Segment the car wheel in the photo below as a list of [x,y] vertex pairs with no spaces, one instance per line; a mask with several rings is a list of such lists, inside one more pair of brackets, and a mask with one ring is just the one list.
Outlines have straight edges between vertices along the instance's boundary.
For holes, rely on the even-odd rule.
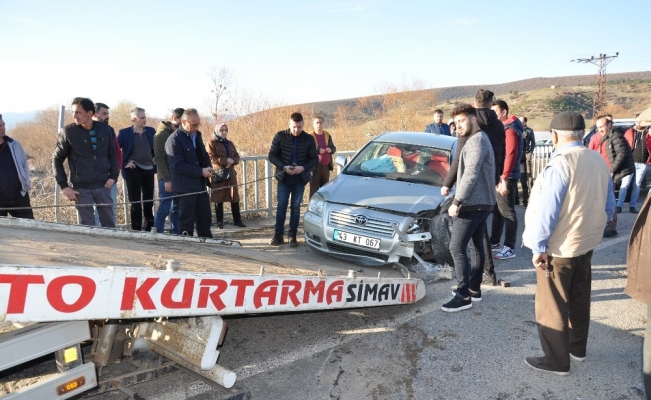
[[448,264],[448,265],[453,267],[454,263],[449,248],[451,233],[450,217],[444,213],[436,216],[430,221],[430,232],[432,236],[430,243],[433,257],[435,258],[436,262],[442,265]]

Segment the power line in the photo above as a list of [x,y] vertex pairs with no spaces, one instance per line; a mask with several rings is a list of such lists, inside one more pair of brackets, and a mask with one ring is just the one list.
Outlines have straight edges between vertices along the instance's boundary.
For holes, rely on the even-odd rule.
[[594,99],[593,108],[593,116],[598,116],[606,104],[606,66],[615,58],[619,56],[619,51],[613,55],[600,54],[596,57],[592,56],[589,58],[581,58],[569,61],[571,62],[584,63],[590,63],[598,67],[597,82],[597,87]]

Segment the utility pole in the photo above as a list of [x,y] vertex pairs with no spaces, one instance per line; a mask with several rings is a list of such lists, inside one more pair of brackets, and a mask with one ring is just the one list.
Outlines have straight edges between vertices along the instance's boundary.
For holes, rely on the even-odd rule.
[[593,108],[593,118],[599,115],[601,111],[606,105],[606,66],[615,58],[620,54],[617,52],[613,55],[599,54],[599,57],[592,56],[589,58],[584,58],[572,60],[569,62],[586,63],[590,63],[596,65],[598,68],[597,83],[597,87],[594,99]]

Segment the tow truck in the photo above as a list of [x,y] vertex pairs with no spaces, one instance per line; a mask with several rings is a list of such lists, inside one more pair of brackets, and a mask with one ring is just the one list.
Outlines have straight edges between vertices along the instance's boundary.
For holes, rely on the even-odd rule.
[[[426,295],[424,281],[410,277],[359,276],[353,269],[343,276],[317,270],[312,273],[279,274],[270,260],[245,254],[239,243],[228,240],[173,236],[0,217],[0,242],[14,239],[22,245],[31,246],[30,254],[5,253],[11,258],[0,265],[0,323],[12,323],[18,328],[0,334],[0,373],[15,370],[31,360],[54,352],[58,374],[4,394],[0,399],[65,399],[80,395],[91,397],[117,389],[135,399],[143,398],[131,386],[183,370],[210,384],[223,388],[221,399],[245,399],[250,397],[247,391],[235,385],[237,378],[233,371],[217,363],[227,328],[222,316],[232,315],[361,308],[415,303]],[[175,259],[166,259],[164,265],[99,265],[95,262],[50,265],[46,262],[55,258],[41,254],[46,243],[58,235],[66,235],[81,246],[90,245],[90,239],[100,240],[104,245],[119,248],[120,240],[135,243],[153,242],[168,249],[181,245]],[[230,273],[227,267],[183,270],[185,255],[199,257],[202,253],[228,255],[257,273]],[[129,371],[122,368],[116,373],[113,365],[130,365]],[[270,266],[274,273],[264,272]]]

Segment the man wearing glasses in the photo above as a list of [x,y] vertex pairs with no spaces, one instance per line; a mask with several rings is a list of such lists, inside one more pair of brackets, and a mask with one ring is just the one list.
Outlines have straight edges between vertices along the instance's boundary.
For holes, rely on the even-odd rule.
[[206,190],[212,171],[211,163],[199,130],[200,124],[200,118],[196,109],[191,108],[184,111],[181,118],[181,126],[166,140],[165,149],[168,157],[171,175],[172,191],[179,195],[178,204],[180,211],[180,234],[193,235],[196,223],[197,237],[213,238],[210,228],[211,224],[210,198]]

